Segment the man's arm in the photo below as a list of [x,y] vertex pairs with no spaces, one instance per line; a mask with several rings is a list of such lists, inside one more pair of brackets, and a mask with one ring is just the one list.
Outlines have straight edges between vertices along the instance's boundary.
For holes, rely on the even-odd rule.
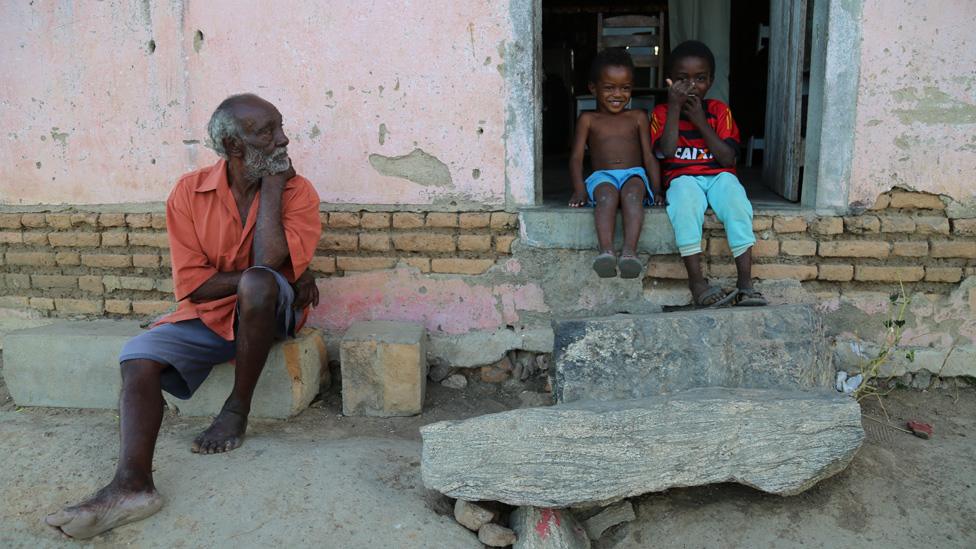
[[580,114],[577,122],[569,165],[570,176],[573,188],[573,193],[569,202],[569,206],[574,207],[580,207],[585,205],[587,201],[587,196],[582,173],[583,162],[588,135],[591,117],[589,113],[585,112]]
[[219,272],[215,274],[191,293],[189,294],[188,298],[191,302],[198,303],[216,300],[235,294],[243,271],[235,271],[233,272]]
[[288,170],[262,178],[260,204],[255,229],[255,234],[252,248],[255,265],[265,266],[275,270],[279,269],[289,256],[289,252],[282,221],[282,195],[287,181],[296,175],[292,166]]
[[724,141],[719,136],[707,121],[706,115],[702,107],[701,99],[696,96],[691,96],[682,108],[689,119],[700,132],[709,150],[721,166],[726,167],[734,167],[736,160],[736,156],[734,148]]

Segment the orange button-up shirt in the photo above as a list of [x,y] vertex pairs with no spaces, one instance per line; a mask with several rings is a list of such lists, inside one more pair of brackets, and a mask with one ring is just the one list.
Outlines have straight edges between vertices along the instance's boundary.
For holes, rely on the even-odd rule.
[[[199,318],[213,331],[228,341],[234,341],[234,325],[237,298],[236,294],[207,302],[193,303],[187,297],[218,272],[242,271],[254,265],[252,247],[260,201],[260,190],[256,195],[243,224],[227,178],[225,161],[221,160],[215,164],[185,175],[180,179],[167,200],[166,216],[177,310],[156,323],[170,323]],[[290,258],[277,270],[291,282],[295,282],[311,262],[321,232],[318,195],[310,182],[302,176],[295,176],[287,182],[282,197],[282,221]]]

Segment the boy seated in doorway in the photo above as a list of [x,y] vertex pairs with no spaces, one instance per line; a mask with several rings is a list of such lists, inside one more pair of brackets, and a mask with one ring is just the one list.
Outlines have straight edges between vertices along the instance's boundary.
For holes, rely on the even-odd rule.
[[[694,304],[699,307],[715,307],[731,303],[742,306],[767,305],[765,298],[751,286],[751,249],[755,242],[752,226],[753,209],[737,177],[735,168],[739,147],[739,131],[727,105],[717,100],[704,98],[712,84],[715,67],[714,55],[706,45],[697,41],[687,41],[678,45],[670,54],[667,83],[669,87],[667,104],[655,106],[651,119],[652,148],[663,165],[668,215],[674,230],[677,245],[687,271]],[[701,263],[704,214],[709,205],[724,225],[728,242],[737,270],[737,288],[729,292],[711,284],[703,277]]]
[[[569,167],[574,191],[568,204],[572,207],[595,205],[595,222],[600,251],[593,263],[593,269],[603,278],[616,276],[618,267],[622,278],[638,278],[643,266],[637,257],[637,244],[643,222],[643,204],[663,204],[660,188],[660,173],[658,161],[652,156],[648,116],[643,110],[627,110],[634,79],[634,66],[630,55],[622,47],[601,51],[594,60],[589,74],[589,90],[596,97],[597,111],[579,114]],[[622,211],[624,235],[619,262],[614,250],[613,241],[618,207]],[[584,181],[582,175],[585,146],[590,150],[593,173]]]

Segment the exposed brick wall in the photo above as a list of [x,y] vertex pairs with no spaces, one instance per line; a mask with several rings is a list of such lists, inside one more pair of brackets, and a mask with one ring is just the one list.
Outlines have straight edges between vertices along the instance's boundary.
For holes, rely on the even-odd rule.
[[[164,313],[174,307],[165,220],[163,213],[109,213],[77,212],[69,213],[0,213],[0,308],[29,308],[54,316],[74,315],[101,316],[131,315],[150,316]],[[517,215],[504,212],[443,213],[330,212],[320,214],[324,231],[310,269],[323,276],[342,276],[347,272],[392,268],[400,260],[426,273],[482,274],[501,257],[509,255],[517,230]]]
[[[948,293],[963,277],[976,275],[976,219],[948,217],[943,203],[937,196],[903,191],[894,191],[880,196],[875,208],[861,214],[843,217],[790,215],[767,216],[757,215],[754,219],[754,230],[758,239],[754,250],[754,276],[759,279],[786,278],[800,280],[827,289],[846,288],[883,289],[887,291],[900,281],[934,293]],[[735,271],[721,223],[712,217],[705,222],[704,255],[707,275],[714,277],[734,277]],[[679,256],[652,257],[648,267],[648,277],[666,279],[687,279]]]

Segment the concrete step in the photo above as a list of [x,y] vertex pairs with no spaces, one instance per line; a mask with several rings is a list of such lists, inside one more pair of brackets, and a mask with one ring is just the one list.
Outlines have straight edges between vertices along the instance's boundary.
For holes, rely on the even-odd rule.
[[390,417],[415,415],[421,413],[425,394],[427,370],[427,334],[423,325],[414,323],[391,321],[361,321],[353,324],[344,335],[340,344],[343,414],[347,416],[363,416]]
[[[45,326],[11,332],[5,337],[4,362],[4,379],[17,406],[43,406],[77,408],[117,409],[121,380],[118,356],[124,342],[143,331],[137,322],[100,320],[96,321],[63,321]],[[319,391],[320,378],[327,360],[324,342],[317,330],[304,330],[298,339],[275,345],[256,389],[251,417],[282,418],[296,414],[307,406]],[[167,398],[168,403],[187,415],[214,415],[229,393],[232,385],[233,367],[230,363],[217,366],[192,400],[184,401]]]
[[783,305],[751,308],[731,308],[555,321],[554,390],[558,402],[570,402],[583,399],[606,400],[638,398],[703,387],[803,389],[829,388],[833,377],[832,356],[827,344],[821,315],[811,305]]

